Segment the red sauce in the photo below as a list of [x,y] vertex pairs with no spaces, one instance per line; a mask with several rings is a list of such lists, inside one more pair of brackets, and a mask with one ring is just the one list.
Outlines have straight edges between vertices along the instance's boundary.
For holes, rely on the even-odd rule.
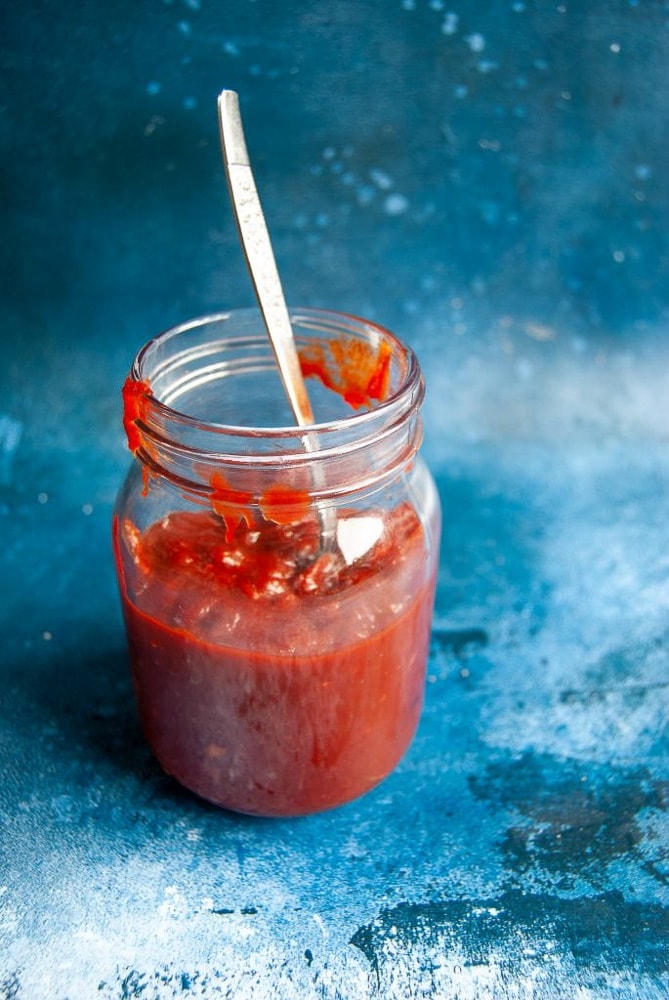
[[141,440],[137,423],[143,419],[147,402],[147,398],[151,392],[149,383],[145,381],[134,380],[128,377],[122,387],[123,409],[123,423],[127,438],[129,448],[134,455],[140,448]]
[[206,511],[172,513],[141,533],[128,521],[114,523],[115,547],[134,678],[142,722],[149,742],[166,771],[204,798],[237,811],[268,816],[296,815],[336,806],[367,791],[393,770],[415,732],[421,709],[435,579],[426,579],[424,532],[411,506],[406,502],[384,516],[384,531],[367,552],[348,564],[340,554],[319,553],[319,525],[313,512],[291,525],[264,520],[249,526],[244,518],[232,523]]
[[[314,342],[301,348],[299,352],[300,365],[304,377],[317,377],[326,387],[339,394],[354,410],[386,399],[389,392],[390,378],[391,346],[383,340],[376,349],[366,342],[350,337],[345,339],[333,339],[324,343]],[[123,405],[123,422],[130,450],[135,455],[139,449],[141,440],[137,424],[144,419],[147,401],[151,394],[150,382],[127,377],[122,389]]]
[[392,353],[390,345],[384,341],[375,349],[367,343],[352,337],[345,339],[333,339],[325,345],[316,341],[300,349],[299,354],[301,369],[305,378],[312,376],[318,377],[326,387],[338,393],[355,409],[371,405],[373,401],[382,401],[388,397],[390,379],[390,364]]

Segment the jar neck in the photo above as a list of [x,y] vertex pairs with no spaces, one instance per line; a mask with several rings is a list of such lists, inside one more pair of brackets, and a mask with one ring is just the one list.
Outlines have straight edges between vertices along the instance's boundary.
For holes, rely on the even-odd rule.
[[425,387],[415,355],[389,332],[367,321],[334,312],[300,309],[290,315],[298,350],[317,421],[312,427],[298,429],[292,422],[262,319],[256,310],[242,310],[203,317],[169,330],[149,342],[136,356],[124,392],[124,421],[131,449],[149,475],[167,479],[185,492],[205,495],[224,488],[232,501],[249,504],[268,492],[286,490],[320,501],[376,491],[410,465],[420,444],[423,429],[419,413]]

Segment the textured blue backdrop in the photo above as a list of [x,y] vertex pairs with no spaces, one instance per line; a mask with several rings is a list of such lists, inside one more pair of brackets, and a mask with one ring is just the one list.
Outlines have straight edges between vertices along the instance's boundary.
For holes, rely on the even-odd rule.
[[[4,1000],[218,998],[602,998],[659,1000],[669,993],[666,739],[669,627],[668,129],[669,7],[649,0],[477,3],[472,0],[254,0],[163,0],[63,3],[5,4],[0,35],[2,190],[0,381],[0,577],[3,581],[0,677],[0,996]],[[427,376],[426,448],[445,506],[444,538],[425,713],[415,744],[393,776],[365,799],[330,814],[280,823],[240,818],[203,805],[162,775],[142,741],[133,704],[109,548],[109,514],[128,459],[120,425],[119,388],[134,353],[148,337],[182,318],[253,301],[228,204],[218,145],[215,98],[223,86],[240,91],[250,149],[290,301],[366,314],[392,328],[417,349]]]

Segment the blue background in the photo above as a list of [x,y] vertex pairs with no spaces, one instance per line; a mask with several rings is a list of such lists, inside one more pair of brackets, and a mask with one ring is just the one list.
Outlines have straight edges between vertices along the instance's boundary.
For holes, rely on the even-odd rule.
[[[662,2],[525,2],[190,0],[64,4],[47,1],[4,6],[0,38],[1,244],[0,509],[3,637],[0,666],[0,997],[6,1000],[208,997],[662,998],[669,993],[666,739],[669,624],[667,259],[669,8]],[[383,786],[346,808],[295,822],[235,817],[195,800],[161,773],[138,732],[108,540],[112,503],[128,462],[120,421],[120,386],[136,349],[161,328],[208,311],[253,303],[220,166],[215,97],[223,87],[239,90],[250,151],[289,301],[367,315],[394,330],[416,349],[426,374],[425,447],[444,505],[444,536],[424,717],[410,753]]]

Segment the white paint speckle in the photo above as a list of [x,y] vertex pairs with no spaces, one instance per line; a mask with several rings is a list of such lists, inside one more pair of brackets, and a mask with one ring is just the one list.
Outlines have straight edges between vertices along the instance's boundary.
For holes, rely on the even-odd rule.
[[393,216],[397,216],[406,212],[409,207],[409,202],[405,195],[397,193],[392,193],[385,198],[383,207],[386,214]]
[[615,54],[616,54],[620,53],[621,49],[621,47],[619,43],[615,42],[610,44],[610,51]]
[[459,15],[453,12],[448,12],[445,16],[441,26],[441,30],[443,34],[448,36],[453,35],[457,32],[458,29]]
[[621,250],[615,250],[612,255],[615,262],[618,263],[623,263],[625,260],[625,253]]
[[42,505],[46,504],[49,498],[47,492],[40,492],[37,497],[37,502]]
[[369,177],[378,188],[382,190],[389,190],[393,185],[392,179],[389,175],[379,168],[374,167],[369,170]]
[[484,36],[479,33],[473,33],[465,37],[465,40],[472,52],[482,52],[484,49],[486,44]]
[[155,133],[158,127],[164,124],[165,120],[162,116],[154,115],[144,128],[143,133],[147,137]]

